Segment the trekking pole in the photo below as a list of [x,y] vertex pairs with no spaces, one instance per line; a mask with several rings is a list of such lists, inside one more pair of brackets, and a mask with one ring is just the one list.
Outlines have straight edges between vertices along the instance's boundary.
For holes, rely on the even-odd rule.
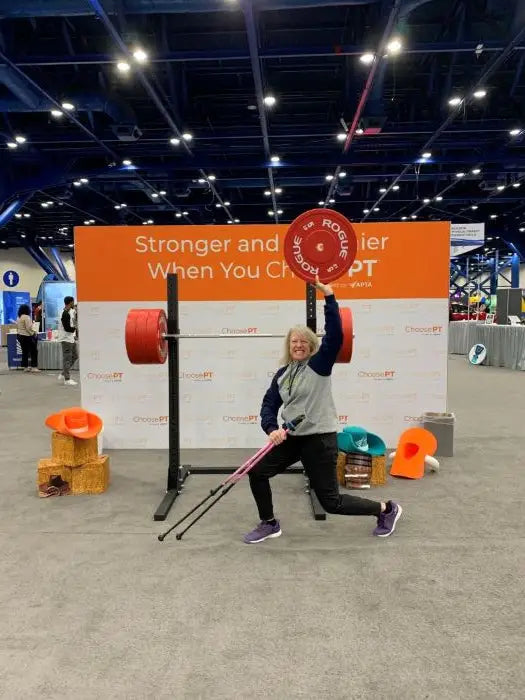
[[[214,489],[200,502],[166,531],[158,536],[158,540],[162,542],[166,536],[183,522],[199,508],[222,489],[222,493],[215,499],[180,533],[176,534],[176,539],[180,540],[187,530],[191,527],[223,497],[239,481],[269,452],[273,449],[274,443],[268,442],[220,484]],[[283,425],[286,433],[294,431],[297,426],[304,420],[304,414]]]

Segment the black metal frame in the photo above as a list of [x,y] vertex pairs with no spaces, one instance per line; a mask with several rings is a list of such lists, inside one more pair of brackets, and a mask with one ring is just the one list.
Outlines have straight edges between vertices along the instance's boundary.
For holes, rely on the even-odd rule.
[[[234,472],[237,467],[213,467],[184,465],[180,465],[180,426],[179,403],[179,338],[172,338],[168,344],[169,419],[169,453],[167,487],[166,492],[154,515],[154,521],[164,521],[177,497],[182,491],[185,480],[192,474],[229,474]],[[167,312],[168,334],[179,334],[178,274],[167,274]],[[285,473],[303,474],[305,479],[305,491],[310,497],[313,515],[316,520],[326,520],[326,514],[310,484],[303,468],[298,466],[291,466]],[[306,288],[306,324],[312,331],[317,332],[316,303],[316,291],[314,286],[307,283]]]

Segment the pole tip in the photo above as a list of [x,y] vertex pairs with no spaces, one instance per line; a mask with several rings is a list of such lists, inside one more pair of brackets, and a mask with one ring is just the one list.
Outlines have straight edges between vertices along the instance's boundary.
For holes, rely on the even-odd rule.
[[158,539],[161,543],[164,539],[164,535],[160,534],[162,535],[158,535]]

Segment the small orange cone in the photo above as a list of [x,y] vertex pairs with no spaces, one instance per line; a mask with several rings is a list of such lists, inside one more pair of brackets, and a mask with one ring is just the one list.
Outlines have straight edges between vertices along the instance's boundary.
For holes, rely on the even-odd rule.
[[434,454],[437,448],[437,439],[431,432],[423,428],[409,428],[401,434],[390,471],[391,476],[403,477],[411,479],[420,479],[424,476],[425,464],[425,458]]

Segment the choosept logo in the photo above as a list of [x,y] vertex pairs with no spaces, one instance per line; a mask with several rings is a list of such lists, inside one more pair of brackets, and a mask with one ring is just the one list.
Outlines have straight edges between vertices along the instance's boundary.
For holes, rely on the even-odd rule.
[[443,331],[443,326],[439,325],[420,327],[411,326],[410,324],[405,327],[405,332],[408,334],[439,335],[441,335]]
[[87,379],[109,383],[122,382],[124,372],[89,372],[86,376]]
[[133,423],[143,423],[156,426],[164,426],[168,424],[169,417],[167,416],[133,416]]
[[190,372],[183,371],[179,373],[179,379],[185,379],[193,381],[206,382],[211,382],[214,376],[214,372],[208,370],[198,372]]
[[243,424],[247,424],[252,425],[257,423],[258,416],[256,415],[233,416],[229,415],[223,415],[223,422],[231,422]]
[[338,415],[338,422],[340,425],[343,424],[347,424],[348,422],[348,415]]
[[393,380],[395,376],[395,370],[383,370],[381,371],[362,371],[358,372],[358,377],[361,378],[377,380]]
[[225,334],[231,335],[248,334],[258,334],[258,327],[232,328],[221,328],[220,334]]

